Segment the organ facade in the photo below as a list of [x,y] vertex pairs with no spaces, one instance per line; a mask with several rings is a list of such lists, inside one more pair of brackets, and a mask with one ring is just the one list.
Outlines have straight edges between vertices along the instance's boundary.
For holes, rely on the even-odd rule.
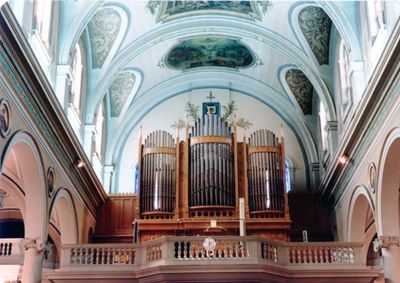
[[174,139],[170,133],[160,130],[151,133],[143,140],[140,136],[139,157],[139,204],[137,217],[139,240],[143,242],[165,236],[224,235],[255,235],[285,241],[289,240],[290,218],[285,183],[285,156],[283,135],[279,138],[272,132],[266,129],[260,129],[251,134],[249,138],[238,142],[235,121],[232,126],[217,114],[205,114],[194,122],[192,126],[186,126],[186,140]]

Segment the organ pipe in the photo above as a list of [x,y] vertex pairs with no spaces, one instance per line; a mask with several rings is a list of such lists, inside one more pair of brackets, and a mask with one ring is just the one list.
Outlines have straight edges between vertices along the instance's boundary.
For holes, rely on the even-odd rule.
[[142,215],[153,214],[173,213],[175,209],[175,191],[176,154],[175,143],[172,135],[164,131],[159,130],[149,134],[145,140],[142,151],[142,156],[140,172],[141,172],[140,183],[140,189],[139,193],[140,197],[140,206]]
[[235,206],[235,197],[233,155],[233,147],[230,127],[218,115],[206,115],[197,120],[191,129],[190,148],[190,189],[189,198],[191,207],[212,206]]
[[270,212],[285,213],[285,206],[284,177],[284,167],[281,165],[284,164],[283,154],[283,148],[275,134],[268,130],[258,130],[251,135],[248,143],[249,147],[248,152],[248,201],[250,212],[254,214],[265,212]]

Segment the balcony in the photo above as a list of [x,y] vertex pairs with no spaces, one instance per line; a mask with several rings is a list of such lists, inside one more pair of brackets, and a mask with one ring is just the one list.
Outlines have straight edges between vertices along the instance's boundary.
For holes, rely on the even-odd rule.
[[367,267],[361,243],[320,242],[308,243],[280,242],[267,240],[256,237],[212,237],[215,241],[215,249],[206,251],[202,243],[206,237],[171,237],[151,241],[141,244],[98,244],[66,245],[62,247],[60,269],[44,271],[44,277],[50,282],[62,282],[66,280],[102,280],[110,282],[166,282],[211,281],[240,282],[244,281],[259,282],[314,282],[318,278],[317,282],[370,282],[382,276],[382,267]]

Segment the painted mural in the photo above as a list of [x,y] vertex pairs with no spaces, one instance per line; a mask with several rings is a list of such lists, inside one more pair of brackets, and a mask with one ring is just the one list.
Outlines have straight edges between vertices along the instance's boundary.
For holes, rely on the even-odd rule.
[[185,16],[196,14],[218,13],[227,14],[254,19],[261,19],[261,14],[258,8],[259,5],[264,15],[272,6],[272,2],[267,0],[259,1],[239,0],[233,1],[209,0],[211,1],[199,0],[189,0],[171,1],[149,0],[147,3],[147,7],[152,14],[154,15],[158,7],[160,9],[157,17],[157,21],[166,21]]
[[242,68],[248,67],[254,63],[254,57],[251,51],[245,46],[237,40],[225,38],[218,38],[202,38],[190,39],[182,41],[166,54],[166,65],[172,68],[182,70],[199,67],[213,67]]
[[300,70],[295,69],[291,69],[287,71],[286,76],[286,81],[288,85],[296,99],[304,114],[305,115],[312,115],[312,107],[313,87],[312,83],[308,79],[304,73]]
[[101,68],[105,61],[117,37],[120,30],[121,24],[121,18],[117,11],[113,9],[109,8],[105,8],[100,10],[95,14],[91,20],[88,25],[90,38],[90,42],[92,50],[92,68]]
[[332,21],[322,8],[313,6],[309,6],[301,10],[299,14],[299,25],[301,30],[311,49],[320,65],[329,63],[329,49]]

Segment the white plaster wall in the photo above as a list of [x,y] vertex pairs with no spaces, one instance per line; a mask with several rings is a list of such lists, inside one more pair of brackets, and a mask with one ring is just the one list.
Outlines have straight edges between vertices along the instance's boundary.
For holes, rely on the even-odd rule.
[[[231,99],[235,101],[238,108],[237,117],[243,117],[255,124],[247,131],[247,136],[257,129],[265,128],[271,130],[279,137],[281,124],[283,126],[285,137],[285,146],[286,154],[290,157],[294,164],[295,170],[295,184],[292,186],[294,190],[306,190],[306,179],[304,161],[300,146],[293,132],[282,119],[271,109],[252,97],[246,96],[224,89],[212,89],[213,94],[216,98],[213,100],[221,103],[221,111],[223,106]],[[150,132],[161,129],[169,132],[176,137],[176,131],[169,126],[180,118],[185,120],[186,114],[184,110],[187,102],[190,101],[200,106],[203,101],[209,101],[205,98],[208,96],[210,89],[199,89],[183,94],[174,97],[157,106],[143,118],[141,122],[143,134],[143,140]],[[122,153],[120,162],[117,165],[116,179],[114,181],[114,191],[125,192],[132,192],[134,185],[134,171],[138,158],[139,124],[132,132],[126,143]],[[238,140],[242,141],[244,133],[243,129],[238,129]],[[180,140],[185,139],[185,135],[184,130],[180,130]]]

